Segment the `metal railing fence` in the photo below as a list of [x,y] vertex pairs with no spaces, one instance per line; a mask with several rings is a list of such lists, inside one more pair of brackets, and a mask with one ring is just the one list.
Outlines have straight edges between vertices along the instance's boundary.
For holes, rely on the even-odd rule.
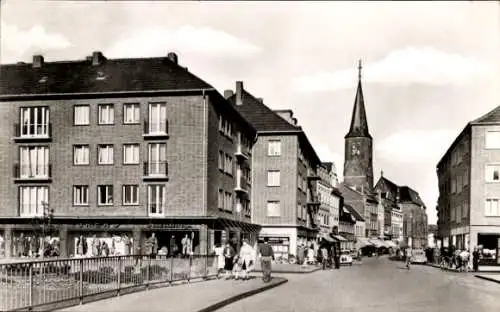
[[8,263],[0,264],[0,311],[28,311],[48,305],[73,301],[81,303],[86,298],[114,291],[119,296],[121,290],[139,286],[147,288],[151,285],[163,283],[171,283],[181,281],[189,281],[194,279],[214,277],[218,275],[217,256],[195,255],[186,258],[161,256],[154,257],[138,255],[88,258],[78,258]]

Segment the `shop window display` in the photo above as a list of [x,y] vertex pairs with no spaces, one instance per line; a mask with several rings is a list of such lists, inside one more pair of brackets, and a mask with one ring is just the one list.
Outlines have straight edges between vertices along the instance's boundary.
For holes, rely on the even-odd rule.
[[499,255],[500,249],[500,234],[478,234],[478,247],[480,255],[479,263],[483,265],[500,265],[500,259]]

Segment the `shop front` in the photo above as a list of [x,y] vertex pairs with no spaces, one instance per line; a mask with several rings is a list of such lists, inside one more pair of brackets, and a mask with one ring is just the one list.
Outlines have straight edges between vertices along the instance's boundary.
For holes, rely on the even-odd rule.
[[41,256],[42,250],[46,250],[44,256],[53,257],[76,257],[113,256],[150,253],[170,255],[210,254],[214,252],[215,245],[220,245],[226,240],[230,240],[238,250],[242,239],[247,238],[252,244],[256,243],[257,237],[260,230],[260,226],[244,222],[216,217],[208,217],[140,218],[122,218],[102,217],[86,218],[54,217],[50,225],[45,225],[42,230],[37,224],[33,224],[30,219],[22,218],[0,218],[0,255],[4,258],[36,258]]

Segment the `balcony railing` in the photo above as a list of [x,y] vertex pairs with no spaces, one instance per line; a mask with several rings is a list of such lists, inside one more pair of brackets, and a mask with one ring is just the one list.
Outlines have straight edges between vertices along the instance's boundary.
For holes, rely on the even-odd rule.
[[165,161],[158,161],[156,162],[144,162],[143,167],[143,175],[145,179],[163,179],[168,178],[168,163]]
[[14,179],[17,181],[34,181],[38,182],[45,181],[49,181],[52,177],[52,168],[51,164],[40,165],[22,164],[17,163],[13,165]]
[[247,180],[244,178],[243,173],[241,169],[237,169],[236,176],[236,182],[235,191],[241,193],[248,193],[247,184],[248,186]]
[[130,256],[118,256],[87,258],[74,258],[37,261],[18,261],[0,264],[0,311],[11,311],[15,310],[24,311],[50,311],[86,302],[102,299],[104,295],[110,296],[128,293],[132,290],[148,289],[155,286],[172,285],[176,282],[207,279],[217,277],[218,273],[218,256],[195,255],[185,258],[166,256],[154,256],[132,255]]
[[235,154],[236,157],[241,160],[248,160],[249,158],[247,154],[246,147],[245,149],[241,143],[239,143],[238,142],[237,147]]
[[44,140],[46,141],[52,138],[52,123],[44,124],[34,124],[22,125],[19,123],[14,123],[14,137],[15,141],[37,141]]
[[320,178],[318,174],[312,170],[310,169],[308,169],[307,172],[307,178],[310,180],[320,180]]
[[144,127],[143,131],[144,133],[143,135],[146,139],[146,137],[151,138],[168,137],[168,123],[167,119],[159,121],[151,122],[148,120],[144,120]]

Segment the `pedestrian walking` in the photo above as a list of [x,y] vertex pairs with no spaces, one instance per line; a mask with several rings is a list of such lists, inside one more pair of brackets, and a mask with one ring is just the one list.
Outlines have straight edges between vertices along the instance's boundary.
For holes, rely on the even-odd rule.
[[477,246],[474,249],[472,256],[473,258],[473,271],[476,272],[478,271],[479,257],[480,256],[479,253]]
[[274,252],[271,245],[270,246],[268,238],[264,238],[264,243],[260,245],[259,250],[260,259],[261,263],[261,267],[263,274],[263,281],[266,283],[270,281],[271,281],[271,272],[272,268],[271,261],[274,260]]
[[468,272],[468,268],[469,264],[470,254],[468,250],[463,250],[460,254],[461,261],[463,270],[464,271],[467,273]]
[[253,266],[253,262],[255,258],[254,250],[249,244],[247,239],[243,239],[243,242],[239,255],[241,265],[242,279],[244,280],[248,280],[248,274],[251,270]]
[[228,243],[230,242],[226,242],[224,249],[223,256],[224,254],[224,260],[225,266],[224,264],[225,275],[226,279],[230,279],[232,275],[233,267],[233,262],[235,255],[235,251],[233,247]]
[[224,251],[224,247],[219,244],[217,244],[215,248],[215,253],[217,257],[217,274],[223,273],[225,265]]
[[409,271],[410,270],[411,258],[411,248],[408,247],[405,251],[405,255],[406,267]]

